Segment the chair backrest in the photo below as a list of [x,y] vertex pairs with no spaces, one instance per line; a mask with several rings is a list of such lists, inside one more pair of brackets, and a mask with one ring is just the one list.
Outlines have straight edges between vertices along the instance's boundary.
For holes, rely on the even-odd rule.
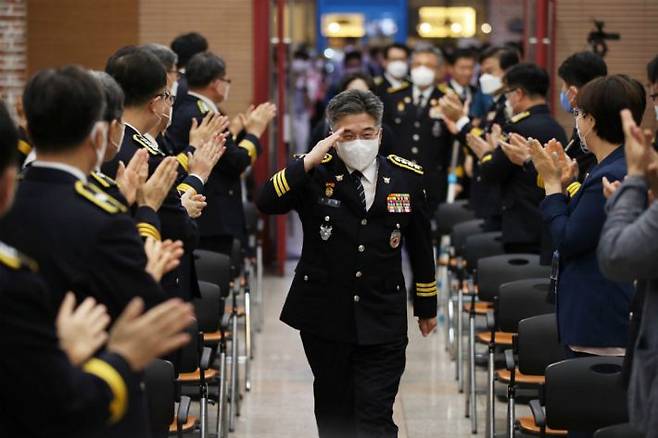
[[220,321],[224,311],[224,301],[221,296],[219,286],[203,281],[199,281],[199,288],[202,296],[193,300],[199,330],[205,333],[210,333],[218,330]]
[[149,418],[150,428],[153,436],[165,436],[174,418],[175,400],[176,393],[174,380],[175,378],[174,366],[171,362],[159,359],[155,359],[144,369],[144,376],[145,392]]
[[548,278],[550,274],[550,267],[540,265],[540,260],[538,255],[530,254],[504,254],[479,259],[477,265],[477,282],[479,290],[478,294],[481,300],[488,301],[493,301],[494,297],[498,295],[499,289],[502,284],[518,280],[536,278]]
[[194,255],[198,280],[218,285],[221,293],[223,297],[227,297],[230,292],[229,284],[231,280],[231,261],[229,256],[216,252],[204,250],[195,250]]
[[437,235],[449,235],[456,224],[470,220],[475,219],[475,214],[468,206],[468,202],[465,200],[461,200],[451,203],[444,203],[440,204],[435,214],[437,225]]
[[258,229],[259,212],[256,206],[253,202],[244,202],[243,206],[245,217],[247,234],[253,234],[257,233]]
[[179,366],[177,372],[184,373],[193,372],[198,369],[200,357],[198,332],[199,334],[199,327],[196,321],[195,321],[184,331],[190,335],[190,342],[181,349],[179,353]]
[[467,237],[464,244],[462,254],[466,262],[466,266],[470,271],[477,267],[477,261],[481,258],[504,254],[504,248],[502,242],[502,232],[488,232],[472,235]]
[[521,372],[528,375],[544,375],[547,366],[560,361],[566,359],[566,353],[565,348],[559,341],[557,327],[556,315],[554,313],[535,316],[521,320],[518,325],[518,335],[517,339],[518,357],[518,367]]
[[499,330],[509,332],[517,332],[519,321],[533,316],[546,314],[555,312],[555,306],[547,301],[547,295],[550,284],[550,279],[542,278],[537,279],[519,280],[501,285],[499,289],[498,305],[498,309],[496,317],[497,326]]
[[242,245],[239,239],[235,238],[233,242],[231,250],[230,259],[231,278],[233,279],[237,278],[241,271],[243,263],[243,256]]
[[451,235],[451,243],[454,248],[457,255],[462,255],[466,239],[470,236],[484,232],[484,220],[480,219],[474,219],[464,222],[458,223],[453,227]]
[[630,424],[624,423],[625,424],[620,424],[603,428],[596,431],[593,438],[644,438],[644,434],[639,432],[632,428]]
[[564,429],[578,431],[594,431],[603,427],[628,421],[627,396],[621,377],[623,358],[619,357],[607,357],[593,356],[562,361],[551,365],[546,370],[545,401],[547,425],[554,429]]

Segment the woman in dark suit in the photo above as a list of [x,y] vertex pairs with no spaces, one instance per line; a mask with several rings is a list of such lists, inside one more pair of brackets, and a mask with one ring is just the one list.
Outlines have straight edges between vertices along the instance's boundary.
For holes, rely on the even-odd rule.
[[[623,146],[624,134],[619,116],[621,109],[629,108],[638,124],[641,120],[646,102],[643,88],[640,83],[623,75],[612,75],[593,80],[584,86],[577,96],[576,127],[582,146],[594,154],[597,162],[581,184],[576,182],[568,184],[567,175],[570,162],[559,143],[553,140],[543,147],[536,141],[529,142],[533,162],[543,182],[546,195],[540,206],[544,221],[550,232],[554,250],[554,267],[559,266],[556,287],[559,337],[571,357],[590,355],[620,356],[624,354],[628,334],[629,306],[634,290],[631,282],[618,282],[607,279],[600,270],[596,251],[606,216],[604,208],[606,200],[602,189],[604,177],[609,181],[622,181],[627,172]],[[571,434],[568,436],[591,436],[591,434]]]

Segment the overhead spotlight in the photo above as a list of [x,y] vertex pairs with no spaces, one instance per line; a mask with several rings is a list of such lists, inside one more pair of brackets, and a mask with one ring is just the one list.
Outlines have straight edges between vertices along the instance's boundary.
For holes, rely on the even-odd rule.
[[462,32],[463,28],[462,24],[458,22],[453,22],[450,26],[450,28],[451,32],[455,34],[459,34]]
[[491,24],[485,22],[481,25],[481,29],[482,33],[487,34],[491,33],[492,32],[492,28]]
[[329,23],[327,28],[330,34],[331,32],[332,34],[340,32],[341,28],[341,27],[340,23],[336,22],[333,22]]
[[419,23],[418,30],[421,35],[424,34],[429,34],[432,30],[432,26],[430,23],[426,22]]
[[326,48],[323,53],[326,58],[328,59],[332,59],[335,55],[335,51],[331,48]]

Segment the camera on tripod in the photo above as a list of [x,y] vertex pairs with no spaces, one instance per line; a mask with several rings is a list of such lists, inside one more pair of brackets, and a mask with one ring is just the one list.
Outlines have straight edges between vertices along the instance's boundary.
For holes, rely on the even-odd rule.
[[605,32],[603,29],[605,25],[604,21],[593,20],[596,30],[589,33],[587,40],[591,47],[593,52],[597,54],[602,57],[606,56],[608,50],[607,40],[620,40],[620,33],[613,33]]

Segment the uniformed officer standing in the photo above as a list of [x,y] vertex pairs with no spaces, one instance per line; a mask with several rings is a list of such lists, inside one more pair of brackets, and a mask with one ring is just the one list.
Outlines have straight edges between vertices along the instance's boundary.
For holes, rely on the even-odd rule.
[[384,48],[384,58],[383,65],[385,69],[383,75],[374,77],[374,83],[375,87],[372,91],[382,99],[386,94],[388,89],[392,88],[396,88],[409,83],[408,77],[409,65],[408,66],[410,50],[406,45],[399,43],[393,43]]
[[411,78],[413,85],[404,84],[397,88],[389,89],[384,99],[385,111],[384,122],[392,128],[397,137],[394,143],[393,153],[421,165],[424,169],[425,186],[428,196],[430,212],[434,211],[440,202],[445,199],[447,190],[447,175],[451,160],[452,136],[442,121],[438,108],[439,100],[447,90],[445,83],[436,87],[435,82],[439,74],[442,61],[441,55],[433,49],[417,49],[412,56]]
[[[261,152],[259,137],[263,134],[270,120],[274,117],[275,109],[273,104],[261,104],[249,114],[243,132],[233,138],[229,136],[226,142],[226,150],[221,160],[213,170],[206,183],[207,205],[203,214],[198,220],[200,231],[200,247],[228,254],[235,238],[244,242],[246,235],[246,229],[242,197],[241,176],[245,170],[255,162]],[[186,75],[189,91],[175,109],[172,124],[167,131],[177,153],[188,145],[190,128],[195,119],[199,124],[208,113],[221,114],[218,105],[228,97],[231,80],[227,77],[225,63],[221,58],[210,52],[196,54],[187,64]]]
[[[320,437],[397,437],[397,428],[392,419],[392,408],[405,363],[407,328],[405,284],[401,267],[401,246],[404,241],[408,246],[414,278],[413,304],[422,334],[426,337],[436,326],[437,294],[427,204],[422,183],[423,167],[395,155],[377,156],[381,135],[382,103],[373,93],[349,89],[330,100],[326,116],[334,133],[320,143],[307,155],[296,159],[284,169],[276,173],[263,188],[257,204],[262,212],[270,214],[284,214],[294,209],[300,216],[304,232],[302,253],[281,317],[282,321],[299,330],[308,360],[314,375],[315,413]],[[327,153],[335,146],[335,153]]]
[[[543,184],[529,159],[529,150],[511,151],[512,144],[502,142],[501,146],[484,154],[480,160],[481,178],[486,182],[500,184],[502,200],[502,238],[506,252],[513,253],[523,252],[542,253],[544,262],[550,262],[550,240],[544,230],[539,205],[544,196]],[[564,131],[551,115],[545,97],[549,87],[549,77],[545,70],[533,64],[523,63],[512,67],[506,73],[503,79],[503,91],[514,115],[503,129],[507,133],[517,133],[526,138],[530,137],[538,140],[543,144],[554,138],[564,144],[566,136]]]

